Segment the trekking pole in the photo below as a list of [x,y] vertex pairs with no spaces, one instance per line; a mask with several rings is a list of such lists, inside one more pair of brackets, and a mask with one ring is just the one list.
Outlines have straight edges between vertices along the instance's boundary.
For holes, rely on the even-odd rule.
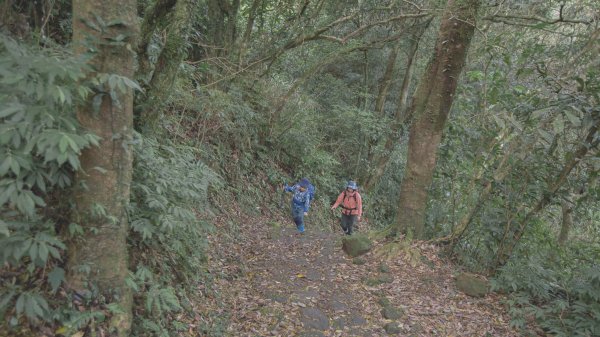
[[279,204],[279,208],[282,209],[284,208],[285,194],[286,194],[285,187],[286,185],[285,180],[282,185],[279,187],[281,188]]
[[332,220],[332,227],[331,225],[332,232],[336,233],[335,232],[335,228],[336,230],[335,223],[336,219],[335,212],[332,208],[331,210]]

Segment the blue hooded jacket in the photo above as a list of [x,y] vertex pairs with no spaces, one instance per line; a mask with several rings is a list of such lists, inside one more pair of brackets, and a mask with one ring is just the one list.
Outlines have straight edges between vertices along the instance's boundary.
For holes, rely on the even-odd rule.
[[297,184],[293,186],[285,186],[285,191],[294,193],[292,200],[292,207],[297,207],[302,208],[304,212],[308,212],[310,205],[310,195],[308,189],[304,191],[300,190],[301,185]]

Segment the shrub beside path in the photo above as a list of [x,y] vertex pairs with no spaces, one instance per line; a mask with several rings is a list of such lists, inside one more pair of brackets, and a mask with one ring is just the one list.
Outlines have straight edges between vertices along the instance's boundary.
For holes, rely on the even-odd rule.
[[219,230],[210,238],[212,253],[209,263],[214,280],[210,290],[201,285],[200,289],[206,296],[204,303],[195,304],[201,317],[198,325],[210,326],[214,334],[217,325],[226,322],[219,333],[225,336],[365,336],[517,336],[516,332],[509,328],[507,315],[498,295],[491,294],[483,298],[472,298],[456,290],[452,266],[437,258],[436,247],[424,244],[413,245],[409,251],[419,251],[419,258],[411,258],[403,252],[389,258],[378,255],[381,245],[376,243],[373,251],[354,259],[347,257],[341,248],[341,233],[332,233],[308,227],[306,234],[298,235],[293,225],[268,220],[248,219],[245,224],[235,225],[236,231]]

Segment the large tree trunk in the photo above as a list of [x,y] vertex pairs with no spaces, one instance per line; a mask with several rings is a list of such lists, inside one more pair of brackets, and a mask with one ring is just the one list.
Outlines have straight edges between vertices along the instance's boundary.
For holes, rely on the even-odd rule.
[[[76,209],[74,221],[84,228],[84,234],[71,242],[69,248],[67,281],[71,289],[78,293],[84,293],[96,286],[107,303],[119,303],[122,312],[114,314],[110,322],[111,327],[117,330],[119,336],[127,336],[131,325],[132,295],[124,281],[128,273],[128,256],[126,240],[128,229],[126,207],[129,201],[132,166],[132,113],[133,97],[131,88],[127,88],[125,92],[117,91],[113,93],[119,102],[111,100],[110,95],[104,95],[97,112],[93,107],[91,96],[87,105],[79,107],[77,115],[81,125],[102,138],[99,146],[84,150],[81,156],[81,168],[76,177]],[[95,45],[95,53],[89,63],[97,74],[114,74],[132,78],[134,71],[134,55],[130,47],[138,33],[135,0],[74,0],[73,5],[73,42],[78,53],[88,51],[91,43]],[[121,45],[108,45],[118,35],[127,36]],[[107,23],[102,32],[89,27],[102,26]],[[110,91],[107,84],[105,90]]]
[[237,16],[240,5],[240,0],[207,0],[208,16],[207,39],[210,44],[207,54],[212,57],[220,57],[229,55],[236,38],[237,30]]
[[418,87],[409,112],[416,119],[410,130],[407,165],[402,183],[397,218],[393,228],[394,233],[413,231],[416,238],[421,238],[424,230],[425,212],[428,196],[428,189],[431,184],[436,161],[436,151],[442,137],[442,133],[453,101],[458,79],[462,71],[471,39],[474,33],[476,12],[479,6],[479,0],[448,0],[442,20],[434,54]]

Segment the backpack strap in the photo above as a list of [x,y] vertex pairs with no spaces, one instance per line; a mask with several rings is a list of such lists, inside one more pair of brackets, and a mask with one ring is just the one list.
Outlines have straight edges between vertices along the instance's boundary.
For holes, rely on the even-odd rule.
[[[344,191],[344,196],[342,201],[341,206],[343,209],[352,211],[357,209],[357,207],[352,208],[348,208],[344,206],[344,202],[345,202],[347,194],[345,189]],[[355,194],[351,195],[355,200],[355,204],[357,204],[356,192]]]

